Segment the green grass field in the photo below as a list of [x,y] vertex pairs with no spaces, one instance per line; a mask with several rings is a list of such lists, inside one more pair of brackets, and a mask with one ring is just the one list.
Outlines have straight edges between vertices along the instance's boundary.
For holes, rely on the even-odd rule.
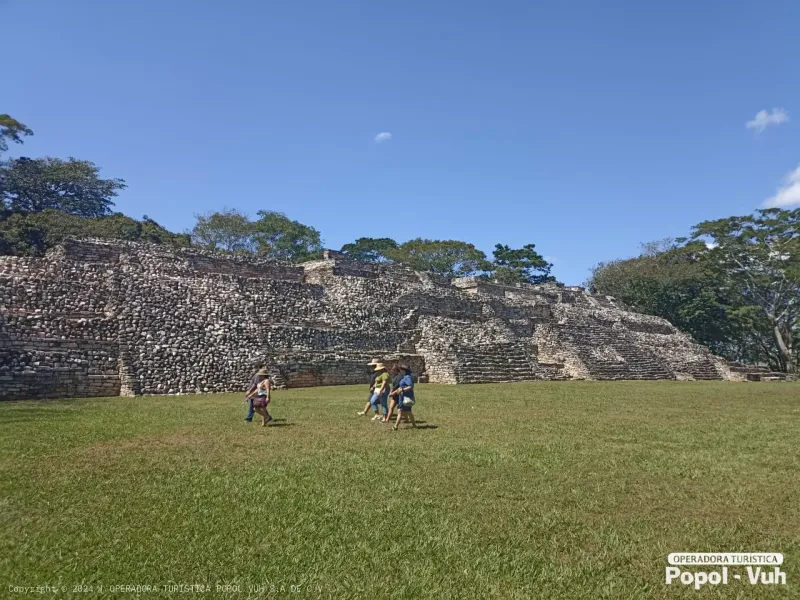
[[[278,421],[266,428],[245,422],[241,395],[96,399],[0,403],[2,517],[0,551],[0,598],[25,595],[11,586],[67,586],[48,597],[105,598],[205,597],[372,598],[799,598],[800,588],[800,383],[750,384],[686,382],[545,382],[526,384],[419,387],[415,412],[422,428],[396,431],[354,415],[363,405],[367,390],[353,387],[299,389],[275,392],[271,411]],[[744,551],[783,552],[788,586],[752,586],[746,581],[695,589],[664,584],[668,553],[679,551]],[[156,593],[108,590],[117,585],[154,586]],[[210,585],[208,594],[181,592],[180,584]],[[90,586],[92,591],[73,591],[76,584]]]

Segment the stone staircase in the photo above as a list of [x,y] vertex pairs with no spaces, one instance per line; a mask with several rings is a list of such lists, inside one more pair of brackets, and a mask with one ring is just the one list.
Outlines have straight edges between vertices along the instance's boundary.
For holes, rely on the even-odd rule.
[[723,378],[724,366],[724,361],[712,355],[708,349],[695,343],[692,339],[679,333],[671,335],[654,334],[633,332],[629,334],[632,338],[631,344],[647,349],[667,365],[669,369],[675,373],[677,379],[686,380],[719,380]]
[[562,381],[572,379],[568,374],[563,363],[539,362],[537,365],[537,375],[539,379],[548,380],[553,380]]
[[796,374],[772,371],[769,367],[756,365],[748,365],[736,362],[729,362],[728,366],[732,374],[740,381],[756,382],[765,381],[792,381],[797,378]]
[[617,380],[675,379],[676,375],[663,360],[643,346],[636,345],[624,332],[613,328],[610,324],[600,322],[579,324],[571,323],[559,324],[554,329],[562,344],[571,348],[582,362],[592,379]]
[[747,373],[745,376],[745,380],[751,382],[780,381],[793,381],[793,376],[784,372],[773,372],[767,371],[765,372],[759,372]]
[[520,381],[529,381],[538,379],[537,375],[535,358],[531,347],[525,344],[514,342],[510,343],[494,343],[471,346],[460,346],[452,348],[457,383],[482,383]]
[[719,371],[711,360],[705,359],[689,363],[683,362],[679,364],[669,364],[675,372],[679,379],[710,380],[721,380],[722,378]]

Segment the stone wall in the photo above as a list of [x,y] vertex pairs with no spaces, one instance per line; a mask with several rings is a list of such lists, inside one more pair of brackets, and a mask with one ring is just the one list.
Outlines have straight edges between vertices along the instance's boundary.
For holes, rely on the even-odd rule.
[[0,257],[0,398],[21,398],[120,395],[121,386],[117,321],[108,311],[113,306],[114,290],[114,276],[105,268],[88,263],[64,262],[62,254],[56,254],[53,259],[45,261],[12,257]]
[[726,364],[662,319],[638,314],[609,298],[592,296],[580,288],[553,285],[500,286],[477,279],[450,280],[398,267],[354,262],[329,251],[324,259],[299,266],[193,249],[170,249],[140,244],[69,240],[42,259],[0,258],[0,398],[12,398],[194,393],[238,391],[258,364],[268,363],[276,383],[290,387],[363,383],[367,380],[366,362],[373,358],[411,363],[416,373],[431,382],[456,383],[566,378],[623,379],[669,378],[674,379],[729,378]]

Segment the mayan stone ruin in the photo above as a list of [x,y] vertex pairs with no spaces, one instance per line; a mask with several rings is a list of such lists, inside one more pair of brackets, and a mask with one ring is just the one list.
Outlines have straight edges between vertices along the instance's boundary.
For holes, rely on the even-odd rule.
[[368,359],[409,362],[422,381],[447,384],[555,379],[729,379],[737,376],[725,362],[662,319],[634,312],[610,298],[591,295],[581,288],[550,284],[507,287],[472,278],[448,280],[396,266],[348,261],[328,250],[323,260],[294,265],[193,249],[178,250],[140,244],[69,240],[43,258],[0,257],[0,399],[229,392],[240,390],[256,364],[267,362],[276,385],[290,387],[365,383]]

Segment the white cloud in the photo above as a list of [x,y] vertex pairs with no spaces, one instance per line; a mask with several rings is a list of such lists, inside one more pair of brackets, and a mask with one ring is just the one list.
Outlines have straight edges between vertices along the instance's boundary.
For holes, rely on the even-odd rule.
[[776,207],[781,208],[800,205],[800,165],[795,170],[791,172],[784,178],[784,182],[778,189],[775,195],[764,202],[764,206],[769,207]]
[[769,125],[776,125],[790,121],[789,120],[789,116],[785,109],[779,108],[773,108],[771,112],[766,110],[762,110],[757,113],[754,119],[746,123],[746,129],[755,129],[757,133],[763,132]]
[[706,241],[708,242],[705,242],[706,247],[711,250],[712,249],[716,248],[719,244],[712,242]]
[[380,143],[388,141],[392,139],[392,134],[389,132],[381,132],[375,136],[374,141],[376,143]]

